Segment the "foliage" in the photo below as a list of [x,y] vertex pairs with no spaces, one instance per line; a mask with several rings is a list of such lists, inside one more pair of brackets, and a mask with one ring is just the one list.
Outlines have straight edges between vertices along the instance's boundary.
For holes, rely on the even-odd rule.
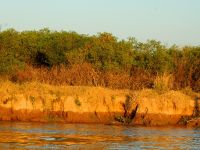
[[[200,47],[186,47],[180,48],[175,45],[167,47],[160,42],[153,40],[149,40],[146,42],[139,42],[134,38],[130,38],[126,40],[121,40],[109,33],[101,33],[92,36],[79,34],[75,32],[58,31],[52,31],[47,28],[45,28],[38,31],[24,31],[20,32],[10,29],[0,32],[0,74],[11,76],[10,79],[21,82],[26,81],[37,80],[54,84],[85,85],[104,86],[112,88],[127,88],[131,89],[152,88],[158,86],[157,79],[165,74],[169,74],[173,79],[171,89],[179,89],[189,87],[195,91],[200,91]],[[36,73],[40,71],[41,75]]]

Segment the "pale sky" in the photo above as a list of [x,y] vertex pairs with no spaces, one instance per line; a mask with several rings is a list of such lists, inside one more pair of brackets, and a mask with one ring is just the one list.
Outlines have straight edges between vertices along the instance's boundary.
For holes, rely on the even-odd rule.
[[8,28],[14,28],[19,31],[36,29],[37,30],[46,27],[48,27],[53,30],[58,30],[75,31],[82,34],[88,34],[92,35],[101,32],[109,32],[120,38],[136,37],[139,41],[144,41],[148,39],[155,39],[160,41],[167,45],[176,44],[181,46],[186,45],[200,45],[200,0],[0,0],[0,21],[1,29],[4,30]]

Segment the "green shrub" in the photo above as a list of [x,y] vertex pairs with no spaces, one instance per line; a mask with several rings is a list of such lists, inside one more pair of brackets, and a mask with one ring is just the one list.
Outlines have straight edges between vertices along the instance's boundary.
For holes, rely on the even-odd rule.
[[[127,88],[132,89],[153,88],[153,81],[156,77],[160,77],[165,73],[169,74],[173,76],[173,89],[179,89],[189,87],[194,91],[199,92],[200,90],[200,47],[198,46],[178,48],[175,44],[169,48],[158,41],[152,40],[148,40],[145,42],[139,42],[133,38],[126,40],[121,40],[109,33],[102,33],[92,36],[84,35],[73,32],[59,31],[61,32],[52,31],[47,28],[45,28],[38,31],[28,31],[18,32],[13,29],[9,29],[0,33],[0,74],[11,75],[15,72],[24,68],[25,65],[32,66],[42,69],[41,71],[47,72],[53,68],[57,68],[56,73],[52,70],[51,75],[58,80],[61,78],[55,74],[61,74],[61,65],[67,68],[66,70],[74,66],[80,66],[83,64],[89,64],[96,73],[89,74],[90,78],[93,80],[94,75],[98,74],[98,79],[95,78],[95,85],[104,86],[112,88]],[[72,75],[76,74],[76,76],[71,79],[66,79],[67,81],[59,83],[66,83],[70,85],[92,85],[94,82],[82,82],[83,80],[82,74],[88,72],[87,68],[78,67],[80,68],[71,72]],[[154,83],[154,88],[166,90],[165,84],[161,83]],[[45,81],[44,76],[41,75],[38,80],[41,81]],[[77,77],[78,82],[73,81]]]
[[18,71],[16,70],[20,70],[23,69],[25,67],[25,63],[21,60],[15,56],[14,52],[2,51],[0,53],[0,74],[14,74],[12,73]]

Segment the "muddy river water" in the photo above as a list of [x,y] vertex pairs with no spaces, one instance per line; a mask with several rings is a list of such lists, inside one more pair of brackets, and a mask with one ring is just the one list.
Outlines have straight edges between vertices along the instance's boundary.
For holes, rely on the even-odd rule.
[[200,149],[200,129],[195,129],[168,127],[140,127],[120,126],[102,125],[70,124],[48,123],[49,124],[41,123],[32,123],[10,122],[0,122],[0,149],[9,149],[13,150],[22,149],[29,149],[33,150],[38,149],[50,150],[63,149],[108,149],[112,150],[117,149],[172,149],[176,150],[181,149]]

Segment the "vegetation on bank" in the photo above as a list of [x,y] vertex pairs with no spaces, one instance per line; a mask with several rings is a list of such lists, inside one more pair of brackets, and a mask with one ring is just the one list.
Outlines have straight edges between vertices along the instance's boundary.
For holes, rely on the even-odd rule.
[[79,34],[74,32],[56,31],[51,31],[47,28],[37,31],[27,31],[19,32],[12,29],[0,32],[0,73],[2,79],[6,78],[13,82],[22,83],[32,81],[40,81],[38,82],[60,85],[75,85],[102,86],[117,89],[131,89],[154,88],[162,92],[166,90],[175,89],[190,88],[196,92],[200,92],[200,47],[187,47],[180,48],[176,46],[167,47],[158,41],[152,40],[142,43],[133,38],[130,38],[126,40],[120,40],[111,34],[109,33],[102,33],[92,36]]

